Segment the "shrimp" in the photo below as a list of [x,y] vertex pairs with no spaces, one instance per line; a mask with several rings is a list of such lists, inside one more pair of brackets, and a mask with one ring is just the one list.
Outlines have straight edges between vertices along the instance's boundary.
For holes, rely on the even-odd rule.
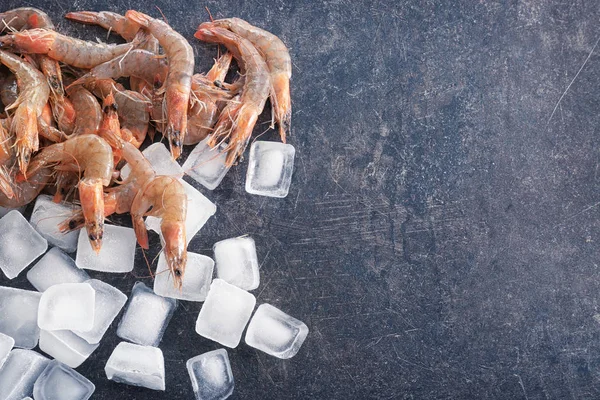
[[38,125],[38,134],[43,137],[53,142],[60,142],[66,140],[67,136],[61,131],[57,129],[53,126],[53,120],[52,111],[48,102],[44,107],[41,114],[38,118],[37,127]]
[[137,49],[101,64],[93,68],[87,73],[75,81],[70,86],[89,82],[94,80],[103,79],[114,79],[132,76],[137,77],[156,87],[160,87],[165,81],[168,70],[168,64],[164,58],[157,58],[155,54],[146,50],[141,50]]
[[22,8],[18,8],[1,13],[0,14],[0,24],[1,22],[0,32],[6,29],[13,31],[18,31],[26,29],[41,28],[54,29],[54,25],[48,15],[39,9],[28,7],[24,7]]
[[292,64],[288,49],[282,41],[276,36],[269,32],[254,26],[243,20],[238,18],[230,18],[213,21],[211,25],[223,27],[250,41],[258,50],[264,58],[269,70],[272,91],[270,95],[273,111],[273,116],[279,127],[279,131],[282,142],[286,143],[286,132],[289,128],[291,121],[291,111],[290,80],[292,73]]
[[175,31],[166,23],[134,10],[130,10],[124,15],[129,19],[147,28],[150,33],[157,39],[164,50],[169,61],[169,69],[165,84],[165,103],[167,124],[165,133],[169,141],[172,156],[175,160],[180,156],[183,141],[187,132],[187,112],[190,96],[192,75],[194,68],[194,51],[185,38]]
[[44,29],[32,29],[26,31],[13,33],[0,38],[0,44],[3,48],[7,48],[22,53],[45,54],[56,60],[75,67],[88,69],[121,55],[133,49],[139,43],[136,41],[118,45],[105,44],[81,40],[60,34],[52,30]]
[[187,197],[184,187],[176,177],[160,175],[146,183],[136,196],[131,207],[131,217],[138,242],[142,248],[148,249],[148,242],[147,231],[143,219],[144,215],[149,215],[162,218],[161,223],[161,230],[165,243],[164,251],[167,264],[173,276],[176,288],[181,289],[187,260],[187,246],[185,226],[187,207]]
[[76,118],[73,133],[74,136],[92,134],[96,134],[100,126],[102,118],[102,113],[100,105],[95,96],[83,87],[75,87],[75,88],[68,90],[68,95],[74,105]]
[[112,149],[106,141],[95,135],[83,135],[69,139],[65,142],[54,144],[44,148],[32,161],[27,174],[34,175],[41,169],[51,164],[58,163],[67,170],[74,166],[76,171],[83,171],[83,176],[78,185],[79,196],[89,240],[93,249],[98,253],[102,244],[104,220],[103,186],[109,186],[114,168]]
[[[128,19],[124,16],[110,12],[99,12],[84,11],[80,12],[74,12],[68,13],[65,17],[74,21],[86,24],[95,24],[118,34],[128,41],[132,41],[140,28],[139,24]],[[144,89],[150,89],[153,82],[144,83],[141,79],[133,75],[130,80],[131,89],[141,93]],[[159,45],[157,39],[151,36],[139,47],[156,55],[159,54]]]
[[38,170],[34,173],[29,174],[27,181],[15,182],[15,171],[3,171],[12,187],[13,197],[9,197],[2,191],[0,191],[0,206],[8,208],[17,208],[26,205],[34,200],[49,182],[52,175],[52,169],[45,167]]
[[231,166],[239,156],[243,154],[251,135],[255,124],[264,107],[270,91],[270,85],[268,69],[265,61],[253,45],[249,41],[230,31],[204,22],[194,36],[199,39],[207,42],[223,44],[231,52],[238,62],[244,77],[243,89],[240,98],[240,102],[236,104],[230,103],[227,113],[222,113],[218,120],[213,133],[208,143],[212,147],[216,146],[221,140],[230,139],[227,148],[228,154],[226,160],[227,166]]
[[50,89],[43,74],[20,58],[14,55],[4,51],[0,51],[0,62],[8,67],[16,76],[19,83],[19,97],[14,103],[6,108],[7,110],[16,109],[11,124],[11,131],[15,133],[16,137],[17,156],[21,172],[25,173],[32,153],[38,150],[39,142],[37,121],[48,101]]
[[12,182],[9,170],[5,166],[11,159],[13,155],[11,151],[11,137],[8,131],[4,126],[4,124],[0,123],[0,192],[3,193],[6,198],[11,199],[15,197],[15,195],[11,184]]
[[184,140],[184,145],[188,145],[195,144],[201,141],[211,132],[213,127],[217,121],[222,101],[230,99],[232,96],[230,92],[222,89],[218,86],[225,78],[232,58],[231,53],[226,53],[217,60],[211,69],[204,75],[198,74],[193,76],[192,89],[192,98],[188,114],[188,132]]

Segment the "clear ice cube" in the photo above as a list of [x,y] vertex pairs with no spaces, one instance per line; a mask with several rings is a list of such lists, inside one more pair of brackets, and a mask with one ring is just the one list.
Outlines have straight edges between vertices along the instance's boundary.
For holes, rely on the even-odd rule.
[[46,251],[47,247],[47,242],[29,223],[19,211],[13,210],[0,219],[0,267],[8,279],[13,279],[32,262]]
[[192,358],[187,361],[186,365],[192,384],[193,389],[197,400],[220,400],[228,398],[233,392],[234,388],[234,380],[227,352],[224,348],[208,352]]
[[13,347],[15,342],[13,338],[10,336],[0,333],[0,369],[1,369],[9,354]]
[[53,202],[51,196],[45,195],[40,195],[36,200],[35,205],[30,220],[31,225],[51,244],[64,250],[69,253],[75,252],[77,245],[78,232],[74,231],[65,233],[60,232],[58,225],[71,216],[74,211],[80,210],[80,207],[57,203]]
[[81,283],[91,278],[87,273],[76,266],[75,262],[69,255],[65,253],[58,247],[54,247],[47,252],[27,273],[27,279],[38,291],[43,292],[55,284],[68,283]]
[[85,282],[89,284],[94,288],[96,294],[95,301],[95,306],[94,325],[92,329],[86,332],[82,331],[74,331],[74,333],[86,341],[91,344],[95,344],[99,343],[105,333],[127,301],[127,296],[116,288],[100,280],[90,279]]
[[134,264],[136,241],[135,233],[133,229],[119,226],[105,224],[102,246],[99,254],[96,254],[90,245],[87,233],[85,229],[81,229],[78,241],[78,248],[76,258],[76,264],[79,268],[114,273],[123,273],[132,271]]
[[282,198],[287,196],[291,181],[294,164],[295,148],[291,145],[277,142],[259,141],[255,141],[250,148],[249,160],[249,164],[247,172],[245,188],[248,193],[265,196]]
[[22,399],[27,396],[32,396],[35,382],[50,362],[47,358],[31,350],[14,349],[10,353],[2,369],[0,369],[0,399],[5,400],[17,400]]
[[154,282],[154,292],[161,296],[190,301],[204,301],[208,292],[213,273],[214,261],[209,257],[199,254],[193,253],[188,251],[186,267],[181,290],[174,286],[173,278],[166,263],[164,252],[161,252],[159,259]]
[[0,287],[0,332],[10,336],[15,340],[15,347],[31,349],[37,345],[40,333],[37,321],[39,304],[42,293],[37,292],[5,287]]
[[125,342],[120,342],[111,355],[105,367],[105,371],[107,378],[116,382],[137,386],[144,387],[155,390],[165,390],[165,374],[163,353],[159,348],[148,346],[143,346]]
[[116,335],[123,339],[128,340],[134,343],[146,346],[158,346],[162,338],[168,324],[177,306],[177,300],[160,296],[156,294],[144,284],[141,282],[136,282],[133,288],[130,299],[125,312],[119,324]]
[[5,216],[8,212],[15,210],[23,214],[26,208],[26,206],[24,206],[16,208],[9,208],[1,207],[0,205],[0,218]]
[[63,330],[49,331],[41,330],[40,335],[39,346],[42,351],[72,368],[77,368],[95,351],[99,344],[90,344],[86,341],[69,330]]
[[308,327],[302,322],[292,317],[273,306],[269,304],[261,304],[250,321],[245,337],[245,342],[250,346],[260,350],[270,355],[283,359],[287,359],[293,357],[299,350],[308,334]]
[[[188,183],[181,179],[180,181],[182,184],[188,197],[186,221],[186,237],[188,244],[199,230],[203,227],[210,217],[216,213],[216,205],[213,203],[200,192]],[[161,219],[153,216],[148,216],[146,219],[146,226],[158,233],[161,234],[161,241],[163,241],[160,227]]]
[[[179,177],[182,177],[184,173],[180,165],[175,161],[173,159],[167,147],[162,143],[158,142],[147,147],[142,153],[152,166],[157,175],[167,175]],[[131,171],[130,166],[126,164],[121,170],[121,178],[124,179],[128,177]]]
[[211,148],[207,145],[208,137],[197,145],[192,151],[183,165],[183,169],[187,175],[210,190],[214,190],[220,183],[230,168],[225,163],[227,157],[226,144],[224,143],[217,147]]
[[258,288],[260,281],[259,266],[257,258],[255,243],[251,237],[246,236],[222,240],[214,244],[213,248],[216,265],[216,274],[218,278],[238,287],[245,290],[252,290]]
[[38,319],[38,324],[41,330],[77,330],[88,331],[92,329],[94,323],[95,303],[95,290],[87,283],[64,283],[51,286],[43,293],[39,304]]
[[85,377],[69,367],[57,361],[52,361],[41,374],[34,385],[33,395],[36,400],[88,400],[95,391],[95,385]]
[[207,297],[200,311],[196,324],[196,332],[202,336],[222,344],[227,347],[234,348],[239,344],[243,331],[253,311],[256,301],[255,297],[251,294],[243,290],[220,279],[215,279],[212,283]]

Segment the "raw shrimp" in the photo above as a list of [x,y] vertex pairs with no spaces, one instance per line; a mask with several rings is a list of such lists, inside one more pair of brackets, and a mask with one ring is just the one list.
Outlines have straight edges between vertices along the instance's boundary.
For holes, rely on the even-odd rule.
[[83,87],[75,87],[68,90],[68,95],[74,105],[76,118],[73,134],[75,136],[90,134],[96,134],[99,128],[102,118],[102,113],[100,105],[95,96]]
[[115,45],[99,43],[81,40],[60,34],[54,31],[46,29],[32,29],[27,31],[13,33],[0,38],[0,44],[3,48],[7,48],[17,52],[39,54],[45,54],[54,59],[77,68],[91,68],[125,53],[131,50],[138,44],[135,40],[130,43]]
[[168,70],[168,64],[164,58],[159,58],[153,53],[146,50],[141,50],[137,49],[127,53],[114,59],[101,64],[93,68],[87,73],[70,85],[72,86],[100,79],[117,79],[121,77],[125,77],[134,76],[142,79],[151,85],[161,87],[165,81]]
[[4,124],[0,123],[0,192],[3,193],[6,198],[10,199],[14,198],[14,192],[12,186],[12,181],[9,170],[6,165],[11,159],[13,155],[11,151],[11,137],[8,131],[4,126]]
[[161,218],[161,232],[165,242],[164,252],[167,264],[172,274],[176,287],[181,289],[187,260],[187,246],[185,226],[187,207],[187,197],[184,187],[175,177],[159,175],[147,183],[137,194],[131,207],[132,221],[138,242],[142,248],[148,249],[148,239],[143,217],[149,215]]
[[17,154],[20,170],[25,174],[32,152],[38,151],[39,143],[37,121],[48,101],[50,89],[46,80],[43,74],[20,58],[14,55],[4,51],[0,51],[0,62],[8,67],[16,76],[19,83],[19,97],[14,103],[6,108],[6,110],[16,109],[11,124],[11,130],[16,136],[15,144],[17,149]]
[[[128,19],[124,16],[110,12],[99,12],[83,11],[81,12],[72,12],[67,14],[66,18],[79,22],[87,24],[95,24],[118,34],[128,41],[133,40],[136,34],[140,29],[140,25]],[[159,55],[159,44],[155,37],[148,37],[146,41],[139,47],[156,55]],[[152,88],[153,82],[146,83],[134,75],[130,79],[131,88],[138,92],[142,92],[143,90]]]
[[217,121],[219,116],[220,107],[223,101],[231,99],[232,95],[229,91],[221,89],[218,85],[223,81],[228,71],[231,60],[231,53],[226,53],[216,61],[214,65],[206,75],[194,75],[192,85],[192,94],[191,106],[188,112],[188,132],[184,140],[185,145],[195,144],[203,140],[211,132],[213,127]]
[[6,29],[13,31],[18,31],[26,29],[41,28],[54,29],[54,25],[48,15],[39,9],[28,7],[24,7],[22,8],[18,8],[1,13],[0,14],[0,32]]
[[156,37],[166,54],[169,62],[169,69],[165,84],[165,103],[167,124],[165,133],[169,141],[172,156],[176,160],[181,153],[182,144],[187,131],[187,112],[191,88],[191,83],[194,66],[194,57],[193,50],[185,38],[175,31],[166,23],[134,10],[129,10],[126,14],[127,18],[147,28],[152,35]]
[[40,153],[33,158],[28,170],[29,175],[33,175],[50,164],[59,163],[62,168],[69,170],[83,171],[83,177],[78,184],[79,196],[85,220],[89,240],[93,249],[98,253],[102,244],[104,220],[103,186],[109,186],[114,168],[112,149],[106,141],[95,135],[81,135],[44,148]]
[[38,118],[37,124],[38,128],[38,134],[43,137],[53,142],[60,142],[66,140],[67,136],[61,131],[57,129],[53,126],[53,117],[51,108],[48,102],[44,107],[41,114]]
[[15,170],[5,171],[8,175],[8,179],[11,183],[14,196],[11,198],[5,195],[3,191],[0,191],[0,206],[8,208],[17,208],[25,205],[33,201],[49,182],[52,176],[52,172],[51,168],[45,167],[40,169],[33,173],[29,174],[27,181],[15,182]]
[[276,36],[269,32],[254,26],[243,20],[238,18],[229,18],[227,19],[215,20],[212,25],[223,27],[230,30],[251,42],[263,56],[269,70],[272,88],[272,92],[270,96],[273,110],[274,121],[279,125],[279,130],[282,142],[286,143],[286,132],[289,128],[291,120],[291,111],[290,80],[292,73],[292,64],[288,49],[282,41]]
[[226,107],[228,112],[223,112],[218,120],[213,133],[208,143],[213,147],[221,141],[228,139],[226,165],[231,166],[238,157],[242,155],[246,147],[257,119],[263,109],[270,90],[269,74],[266,63],[251,42],[228,30],[206,23],[201,25],[194,37],[207,42],[223,44],[235,57],[241,69],[241,73],[244,77],[244,84],[239,103],[231,103]]

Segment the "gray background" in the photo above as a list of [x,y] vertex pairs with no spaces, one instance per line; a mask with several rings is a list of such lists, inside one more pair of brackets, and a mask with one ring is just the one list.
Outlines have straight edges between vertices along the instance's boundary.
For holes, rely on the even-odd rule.
[[[132,7],[159,17],[158,5],[170,23],[190,40],[198,56],[196,71],[207,71],[217,50],[192,38],[196,26],[207,19],[206,5],[216,18],[238,16],[275,33],[290,47],[293,63],[293,129],[289,142],[296,147],[296,167],[289,196],[285,200],[251,196],[243,191],[247,161],[233,168],[217,191],[204,193],[217,204],[218,210],[189,248],[208,255],[215,240],[250,233],[257,241],[262,283],[255,293],[259,303],[268,302],[306,322],[311,332],[299,354],[291,360],[278,360],[243,345],[229,352],[236,383],[234,399],[293,399],[600,398],[599,252],[598,135],[600,48],[593,50],[600,36],[598,3],[593,1],[412,1],[368,2],[336,1],[205,1],[109,2],[80,0],[75,3],[3,1],[2,9],[35,4],[48,11],[64,32],[89,39],[106,37],[104,30],[77,26],[60,18],[66,11],[91,9],[123,12]],[[181,303],[161,343],[167,371],[166,394],[122,385],[106,380],[102,367],[118,341],[114,325],[94,355],[78,369],[97,385],[97,399],[193,399],[184,363],[189,357],[220,347],[193,332],[200,303]],[[89,273],[129,293],[136,276]],[[134,274],[150,286],[151,282],[140,250]],[[10,283],[30,289],[23,275]],[[272,130],[261,138],[275,141]],[[113,220],[128,225],[127,217]]]

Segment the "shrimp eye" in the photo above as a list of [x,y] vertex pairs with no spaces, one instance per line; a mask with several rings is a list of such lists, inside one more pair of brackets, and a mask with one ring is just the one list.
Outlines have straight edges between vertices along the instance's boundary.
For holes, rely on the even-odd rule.
[[70,220],[69,223],[69,228],[71,229],[75,229],[76,227],[76,221],[74,220]]
[[221,81],[220,80],[216,80],[212,83],[217,87],[223,89],[223,85]]
[[104,107],[103,112],[106,113],[107,113],[112,110],[116,112],[118,109],[118,107],[116,103],[112,103]]
[[181,275],[181,271],[178,269],[175,270],[175,275],[178,277],[182,276]]

